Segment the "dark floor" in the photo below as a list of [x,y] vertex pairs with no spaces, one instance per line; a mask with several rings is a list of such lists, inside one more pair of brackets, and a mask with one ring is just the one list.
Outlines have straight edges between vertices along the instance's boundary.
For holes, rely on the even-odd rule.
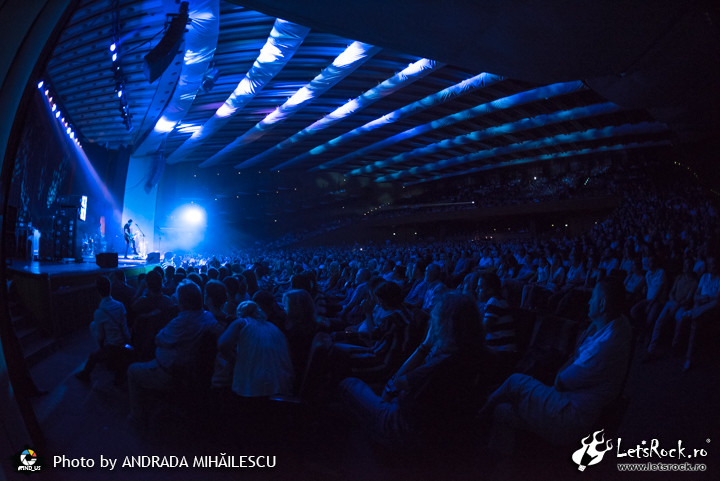
[[[538,441],[524,440],[511,460],[495,459],[481,440],[462,452],[438,445],[436,455],[401,459],[383,454],[360,433],[345,427],[343,420],[327,412],[304,416],[300,406],[279,405],[266,412],[250,414],[241,422],[233,422],[219,414],[217,426],[177,412],[156,419],[150,430],[137,432],[127,425],[128,401],[126,385],[115,387],[110,373],[101,366],[95,370],[91,384],[81,383],[71,375],[79,369],[93,343],[88,332],[78,332],[62,340],[60,349],[33,367],[32,372],[37,385],[49,393],[35,398],[34,407],[47,439],[43,460],[46,467],[41,479],[62,480],[93,479],[131,479],[158,480],[173,477],[180,480],[207,479],[317,480],[492,479],[614,479],[618,477],[616,463],[630,458],[619,459],[614,449],[600,463],[580,473],[571,459],[572,453],[582,445],[552,447]],[[641,363],[638,355],[632,369],[627,389],[631,404],[618,431],[623,452],[653,438],[659,439],[661,449],[675,447],[680,439],[687,451],[703,448],[708,454],[707,458],[679,460],[706,463],[707,471],[703,473],[628,473],[620,477],[652,479],[720,479],[720,416],[716,413],[720,403],[720,354],[707,351],[703,360],[691,371],[683,373],[680,359],[669,357],[650,363]],[[276,456],[276,468],[192,468],[195,456],[234,456],[238,463],[241,455]],[[120,467],[126,456],[154,456],[185,456],[190,468],[140,468]],[[96,462],[93,469],[53,467],[54,455],[70,459],[91,458]],[[101,456],[119,460],[113,472],[99,466]],[[636,462],[677,462],[672,459],[650,458]],[[208,412],[213,404],[208,399]]]

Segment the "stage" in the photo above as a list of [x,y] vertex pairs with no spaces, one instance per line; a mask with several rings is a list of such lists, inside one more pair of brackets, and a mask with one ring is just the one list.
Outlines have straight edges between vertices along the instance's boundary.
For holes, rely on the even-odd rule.
[[7,265],[7,277],[14,283],[19,301],[23,304],[30,317],[29,321],[46,335],[52,337],[59,337],[81,328],[86,328],[92,319],[92,314],[97,307],[100,299],[95,287],[97,276],[106,275],[117,269],[123,269],[130,285],[135,285],[134,280],[138,275],[149,272],[158,264],[147,264],[144,259],[130,259],[118,258],[118,267],[102,268],[95,263],[95,257],[84,257],[83,262],[25,261],[15,260]]
[[[14,260],[7,266],[11,273],[25,273],[29,274],[55,276],[60,275],[69,276],[92,273],[99,274],[107,274],[116,268],[109,268],[105,269],[98,266],[95,262],[95,257],[85,256],[82,262],[77,262],[70,260],[62,262],[56,261],[26,261]],[[126,271],[135,268],[148,266],[145,259],[137,259],[118,257],[118,268]],[[126,278],[134,274],[126,272]],[[152,264],[150,269],[158,264]]]

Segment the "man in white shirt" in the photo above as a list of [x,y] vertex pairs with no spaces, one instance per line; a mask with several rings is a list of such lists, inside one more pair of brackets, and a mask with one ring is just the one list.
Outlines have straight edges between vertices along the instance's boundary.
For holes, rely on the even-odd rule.
[[583,335],[573,355],[558,373],[553,386],[548,386],[529,376],[522,374],[513,374],[489,397],[481,412],[481,416],[492,416],[491,445],[505,455],[511,453],[516,430],[529,431],[552,442],[560,443],[576,441],[591,431],[603,408],[619,396],[628,366],[632,341],[631,328],[626,318],[621,315],[624,298],[624,289],[620,282],[612,278],[605,278],[596,285],[589,303],[589,316],[592,322]]

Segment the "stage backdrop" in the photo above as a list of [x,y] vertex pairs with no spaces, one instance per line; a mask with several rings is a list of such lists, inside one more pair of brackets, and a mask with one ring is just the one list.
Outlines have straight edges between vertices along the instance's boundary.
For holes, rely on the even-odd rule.
[[108,150],[84,141],[83,149],[79,149],[66,133],[52,112],[43,92],[39,88],[33,97],[16,157],[9,199],[9,204],[17,208],[18,215],[32,222],[33,226],[39,229],[43,237],[51,235],[52,219],[56,209],[55,203],[58,197],[66,195],[88,195],[87,221],[78,223],[78,240],[85,236],[104,235],[108,251],[121,247],[121,212],[128,161],[127,150]]

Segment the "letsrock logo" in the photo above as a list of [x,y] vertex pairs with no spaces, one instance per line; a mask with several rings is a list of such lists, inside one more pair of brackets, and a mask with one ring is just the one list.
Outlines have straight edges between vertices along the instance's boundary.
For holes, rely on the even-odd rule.
[[578,466],[578,471],[584,471],[587,466],[598,464],[603,458],[605,453],[613,448],[611,440],[605,441],[603,429],[589,435],[581,441],[582,447],[572,454],[572,459]]
[[37,452],[26,445],[25,449],[13,456],[15,465],[17,472],[21,472],[28,474],[41,471],[43,466],[42,458],[38,456]]

